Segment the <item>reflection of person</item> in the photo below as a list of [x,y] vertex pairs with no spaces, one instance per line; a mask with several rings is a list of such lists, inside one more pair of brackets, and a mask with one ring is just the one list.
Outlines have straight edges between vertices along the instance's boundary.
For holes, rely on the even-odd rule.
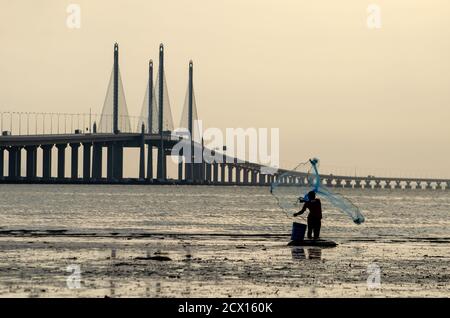
[[313,232],[314,234],[314,239],[319,239],[321,225],[322,213],[321,203],[320,199],[316,199],[315,191],[310,191],[307,196],[308,200],[304,202],[302,209],[298,212],[294,214],[294,217],[303,214],[308,208],[309,212],[307,219],[308,226],[307,235],[309,239],[313,239]]
[[295,260],[301,260],[306,259],[306,256],[304,248],[300,247],[293,247],[291,250],[292,255],[292,259]]
[[307,249],[308,255],[308,259],[318,259],[320,260],[322,256],[322,249],[320,248],[309,248]]

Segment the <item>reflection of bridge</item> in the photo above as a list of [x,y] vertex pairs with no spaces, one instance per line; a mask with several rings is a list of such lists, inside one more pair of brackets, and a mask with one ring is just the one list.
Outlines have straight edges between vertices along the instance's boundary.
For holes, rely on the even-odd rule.
[[[192,154],[184,154],[183,161],[179,160],[177,178],[167,178],[167,158],[181,137],[171,134],[173,127],[164,72],[164,50],[161,44],[159,54],[159,67],[155,90],[153,83],[153,62],[149,62],[149,80],[141,116],[137,117],[128,116],[121,82],[118,59],[118,45],[114,46],[114,67],[101,115],[81,114],[1,113],[0,160],[0,183],[75,183],[202,184],[233,185],[267,185],[276,180],[292,185],[307,183],[306,174],[281,169],[272,174],[260,164],[238,161],[233,154],[226,155],[226,148],[222,151],[211,151],[216,161],[204,160],[203,144],[187,139]],[[323,175],[321,181],[329,187],[376,188],[448,188],[450,180],[394,178],[356,177]],[[193,86],[193,65],[190,61],[188,89],[180,126],[186,128],[192,135],[196,129],[194,125],[197,115]],[[123,178],[123,154],[125,148],[139,148],[139,178]],[[66,167],[66,151],[70,147],[70,167]],[[56,151],[56,174],[52,170],[52,160]],[[156,167],[156,175],[154,171],[154,162]],[[156,157],[153,150],[157,150]]]

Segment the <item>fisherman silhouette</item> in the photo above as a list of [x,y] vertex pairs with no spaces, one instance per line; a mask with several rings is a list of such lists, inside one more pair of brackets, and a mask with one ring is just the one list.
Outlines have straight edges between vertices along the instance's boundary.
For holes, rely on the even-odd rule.
[[308,208],[309,212],[307,219],[307,237],[310,239],[314,238],[315,239],[319,239],[320,233],[322,214],[321,202],[320,199],[316,198],[316,194],[315,191],[310,191],[307,195],[307,197],[303,200],[304,204],[301,210],[293,215],[295,217],[304,213]]

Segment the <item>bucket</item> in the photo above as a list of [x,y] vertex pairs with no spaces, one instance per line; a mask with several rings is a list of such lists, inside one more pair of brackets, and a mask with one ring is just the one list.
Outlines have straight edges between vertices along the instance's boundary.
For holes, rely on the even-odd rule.
[[294,241],[303,241],[304,239],[305,234],[307,226],[305,224],[294,222],[292,226],[291,240]]

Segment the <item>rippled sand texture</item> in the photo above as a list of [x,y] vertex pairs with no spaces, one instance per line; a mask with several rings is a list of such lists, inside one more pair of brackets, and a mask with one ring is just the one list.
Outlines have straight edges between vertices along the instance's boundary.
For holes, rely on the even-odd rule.
[[[361,207],[366,216],[367,224],[356,226],[344,215],[325,204],[322,237],[339,243],[337,248],[287,247],[292,220],[280,211],[267,189],[246,187],[106,186],[84,186],[0,185],[0,296],[27,297],[76,296],[115,297],[239,297],[323,297],[450,296],[450,191],[398,190],[340,190]],[[380,285],[376,281],[376,268],[380,268]],[[80,268],[80,276],[73,272],[73,268]]]

